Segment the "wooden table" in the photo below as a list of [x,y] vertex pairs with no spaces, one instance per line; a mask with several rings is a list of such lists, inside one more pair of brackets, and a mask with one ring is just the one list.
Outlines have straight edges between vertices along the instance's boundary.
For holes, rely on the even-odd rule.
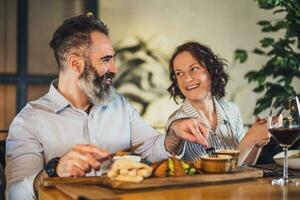
[[[123,200],[154,200],[152,199],[161,200],[174,200],[172,199],[181,200],[217,199],[224,200],[232,199],[255,200],[275,200],[279,199],[284,200],[300,200],[300,186],[287,186],[283,187],[277,186],[272,186],[270,183],[271,179],[267,178],[259,178],[244,181],[225,183],[221,184],[199,185],[192,186],[186,187],[177,187],[153,189],[144,190],[128,191],[116,191],[112,190]],[[65,195],[61,192],[54,188],[47,188],[41,187],[39,194],[39,199],[44,200],[69,200],[72,199]],[[97,187],[93,186],[90,192],[97,190]]]

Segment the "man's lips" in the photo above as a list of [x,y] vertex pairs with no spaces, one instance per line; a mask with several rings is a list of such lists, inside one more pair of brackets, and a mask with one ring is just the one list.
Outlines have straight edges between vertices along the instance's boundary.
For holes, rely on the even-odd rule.
[[104,82],[108,85],[110,85],[112,82],[111,78],[108,78],[107,80],[106,78]]
[[199,87],[201,85],[199,83],[197,84],[190,85],[185,87],[185,89],[189,91],[190,90],[192,90]]

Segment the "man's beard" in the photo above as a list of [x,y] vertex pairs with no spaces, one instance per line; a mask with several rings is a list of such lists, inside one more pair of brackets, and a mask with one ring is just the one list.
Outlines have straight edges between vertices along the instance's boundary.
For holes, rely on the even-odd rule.
[[79,80],[79,87],[87,96],[90,102],[94,104],[95,105],[109,102],[111,99],[111,87],[110,89],[111,80],[114,76],[114,73],[108,72],[101,76],[98,76],[97,72],[89,63],[85,61],[85,65],[84,70],[80,76],[78,82]]

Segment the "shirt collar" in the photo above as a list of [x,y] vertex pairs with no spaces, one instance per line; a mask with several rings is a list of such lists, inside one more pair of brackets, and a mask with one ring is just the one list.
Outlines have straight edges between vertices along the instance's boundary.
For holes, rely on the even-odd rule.
[[[213,100],[216,112],[217,118],[217,124],[221,124],[226,123],[227,120],[224,111],[225,113],[225,111],[221,105],[219,104],[223,103],[219,101],[223,101],[222,99],[218,99],[215,97],[213,97]],[[197,117],[203,118],[203,116],[198,113],[198,112],[192,105],[188,99],[185,99],[183,104],[182,106],[182,110],[180,110],[186,114],[190,117],[194,117],[199,118]]]
[[220,98],[213,97],[215,108],[217,116],[217,122],[218,124],[222,124],[227,122],[226,111],[222,105],[223,103],[224,105],[224,99]]
[[[69,101],[59,92],[57,88],[58,86],[58,79],[56,79],[52,81],[48,94],[48,95],[51,99],[52,103],[53,101],[55,112],[57,113],[72,105],[71,104],[70,101]],[[109,100],[100,104],[94,105],[95,106],[101,106],[105,107],[116,98],[116,93],[115,89],[111,87],[110,89],[111,91],[111,96]]]
[[52,81],[48,94],[49,97],[53,103],[56,114],[57,113],[63,110],[69,106],[70,106],[71,103],[59,92],[57,88],[58,84],[58,80],[56,79],[53,81]]

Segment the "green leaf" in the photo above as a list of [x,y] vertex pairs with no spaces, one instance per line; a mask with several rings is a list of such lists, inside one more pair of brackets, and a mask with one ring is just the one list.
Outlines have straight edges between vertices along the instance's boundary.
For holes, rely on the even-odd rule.
[[266,53],[262,50],[258,48],[255,48],[252,52],[259,55],[266,55]]
[[257,24],[262,26],[271,25],[270,22],[270,21],[263,20],[258,22],[257,23]]
[[264,47],[269,47],[270,46],[274,43],[274,39],[269,37],[266,37],[261,40],[260,41],[260,42],[262,46],[262,47],[266,48]]
[[257,93],[258,93],[262,92],[265,88],[265,86],[263,85],[261,85],[257,87],[252,90]]
[[267,25],[269,26],[265,26],[260,30],[263,32],[272,32],[273,30],[273,29],[272,25]]
[[246,51],[241,49],[237,49],[236,51],[235,49],[234,55],[234,59],[237,60],[241,63],[243,63],[247,60],[248,56]]
[[273,27],[273,31],[275,32],[281,29],[287,29],[289,27],[289,23],[286,21],[278,21],[278,23],[277,21]]
[[258,77],[257,75],[258,84],[261,85],[265,82],[266,78],[266,77],[263,73],[259,73]]
[[272,0],[257,0],[260,8],[266,9],[270,9],[274,8],[274,2],[273,4]]
[[248,71],[250,72],[246,73],[244,77],[248,79],[248,82],[252,82],[252,81],[256,80],[256,78],[259,73],[256,71]]

